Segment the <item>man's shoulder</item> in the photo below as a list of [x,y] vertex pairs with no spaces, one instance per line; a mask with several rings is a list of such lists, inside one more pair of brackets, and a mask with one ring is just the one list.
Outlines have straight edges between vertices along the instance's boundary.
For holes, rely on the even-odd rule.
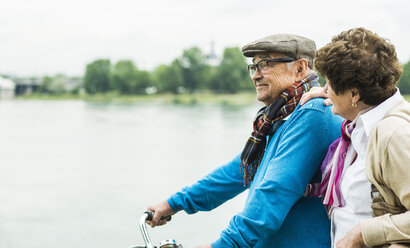
[[343,119],[339,116],[333,114],[331,110],[331,106],[324,105],[324,98],[316,98],[310,100],[303,105],[299,105],[292,114],[290,118],[290,123],[294,123],[298,122],[305,123],[308,121],[321,126],[326,125],[340,125]]
[[329,106],[325,106],[324,103],[324,98],[315,98],[310,100],[303,105],[299,105],[297,109],[295,110],[299,111],[310,110],[314,110],[322,112],[327,112],[330,108]]

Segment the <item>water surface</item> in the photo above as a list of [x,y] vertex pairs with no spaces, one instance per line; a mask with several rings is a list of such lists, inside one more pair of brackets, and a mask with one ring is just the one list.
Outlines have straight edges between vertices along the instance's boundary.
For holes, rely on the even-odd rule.
[[[89,103],[81,101],[0,101],[0,248],[41,248],[50,247],[100,248],[127,247],[137,244],[143,245],[143,241],[138,229],[138,220],[148,205],[159,202],[184,186],[193,183],[219,165],[228,161],[241,151],[250,132],[252,119],[260,105],[234,107],[216,105],[200,106],[187,106],[143,103],[131,104]],[[156,246],[162,239],[173,238],[188,247],[211,242],[217,239],[221,230],[227,226],[230,218],[242,208],[246,195],[244,194],[211,212],[188,215],[183,212],[178,213],[168,225],[148,230]]]

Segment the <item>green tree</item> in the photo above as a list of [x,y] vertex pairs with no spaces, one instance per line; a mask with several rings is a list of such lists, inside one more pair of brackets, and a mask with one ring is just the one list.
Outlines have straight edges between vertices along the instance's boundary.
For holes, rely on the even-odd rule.
[[253,84],[252,86],[251,80],[247,71],[247,67],[245,58],[238,47],[233,47],[224,49],[223,57],[220,64],[216,69],[215,75],[213,77],[210,83],[210,88],[216,92],[220,92],[235,93],[242,89],[253,89]]
[[137,76],[137,70],[133,62],[129,60],[119,60],[114,66],[111,71],[110,78],[110,80],[112,88],[122,94],[130,94],[134,93],[133,90]]
[[50,86],[52,82],[53,78],[48,76],[44,76],[42,79],[41,83],[40,84],[39,91],[43,93],[50,93],[49,90]]
[[67,84],[67,77],[63,75],[60,74],[53,77],[45,76],[43,77],[41,82],[40,84],[39,91],[43,93],[57,94],[61,94],[65,92],[65,88]]
[[122,94],[145,94],[145,89],[151,85],[150,74],[146,71],[139,71],[131,60],[119,60],[112,69],[111,74],[111,82],[112,88],[116,90]]
[[319,77],[318,82],[320,85],[320,86],[324,87],[326,83],[326,79],[321,76],[321,75],[317,73]]
[[155,83],[156,89],[157,87],[158,92],[162,93],[164,92],[179,93],[179,89],[184,86],[184,80],[183,75],[182,68],[178,60],[174,60],[169,66],[167,65],[161,65],[156,68],[154,72]]
[[152,79],[151,75],[148,71],[142,70],[137,70],[137,76],[135,84],[134,91],[133,92],[137,94],[146,94],[146,90],[147,88],[152,86]]
[[410,61],[407,62],[407,63],[403,65],[403,72],[399,81],[398,84],[399,89],[402,94],[410,94]]
[[209,77],[210,67],[206,62],[206,57],[198,47],[193,47],[184,51],[182,56],[180,59],[180,63],[182,67],[182,72],[184,80],[184,86],[189,92],[193,92],[202,87],[206,85]]
[[71,94],[76,95],[80,94],[82,91],[82,86],[83,84],[82,79],[83,81],[82,77],[75,76],[73,77],[68,78],[68,81],[66,85],[66,91],[70,92]]
[[99,59],[91,63],[86,66],[86,71],[84,79],[84,87],[87,93],[91,93],[92,94],[102,92],[106,92],[110,90],[110,64],[111,66],[110,60],[106,59]]
[[61,75],[56,75],[52,80],[50,85],[48,87],[49,92],[50,92],[53,94],[61,94],[65,92],[65,86],[67,83],[67,78],[63,75],[59,74]]

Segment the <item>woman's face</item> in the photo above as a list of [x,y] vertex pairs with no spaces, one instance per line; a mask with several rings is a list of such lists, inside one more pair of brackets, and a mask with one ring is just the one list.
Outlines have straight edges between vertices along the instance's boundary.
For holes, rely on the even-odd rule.
[[332,107],[332,111],[333,113],[342,117],[348,120],[354,120],[358,113],[358,108],[352,106],[353,100],[353,96],[352,91],[348,90],[343,93],[341,93],[337,95],[332,89],[330,84],[327,79],[326,87],[325,85],[325,91],[327,87],[327,93],[329,97],[333,104]]

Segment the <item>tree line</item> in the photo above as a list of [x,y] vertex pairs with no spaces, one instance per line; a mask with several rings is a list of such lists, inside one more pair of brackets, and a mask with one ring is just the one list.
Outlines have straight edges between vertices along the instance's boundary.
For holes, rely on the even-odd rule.
[[[247,65],[246,60],[238,47],[225,48],[221,60],[216,64],[209,63],[209,58],[197,47],[193,47],[183,51],[182,55],[168,64],[159,65],[152,71],[141,70],[130,60],[120,60],[114,64],[108,59],[98,59],[86,65],[86,69],[84,77],[76,80],[81,81],[78,86],[72,90],[73,94],[79,92],[78,88],[82,88],[89,94],[113,92],[124,95],[137,95],[157,93],[192,93],[203,90],[209,90],[216,93],[236,93],[241,91],[254,89],[252,82],[247,71]],[[64,78],[61,74],[54,77],[44,77],[41,84],[40,91],[53,94],[61,93],[63,89]],[[398,84],[402,94],[410,94],[410,60],[403,67],[403,73]],[[323,85],[324,81],[321,77],[319,82]]]
[[180,57],[175,59],[168,65],[161,65],[157,67],[151,72],[143,70],[139,70],[132,60],[121,60],[112,65],[110,59],[98,59],[87,65],[83,85],[87,93],[91,94],[115,91],[121,94],[173,93],[176,94],[184,92],[192,93],[201,90],[210,90],[217,93],[236,93],[242,90],[251,90],[253,86],[248,74],[246,61],[239,48],[233,47],[224,49],[223,56],[219,64],[215,65],[210,64],[206,55],[197,47],[193,47],[184,51]]

